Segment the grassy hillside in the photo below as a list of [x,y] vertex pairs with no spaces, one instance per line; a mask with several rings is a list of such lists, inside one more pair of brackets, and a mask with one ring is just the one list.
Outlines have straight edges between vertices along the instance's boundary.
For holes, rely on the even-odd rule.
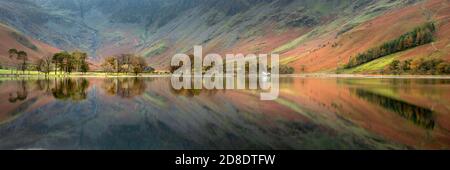
[[387,56],[376,59],[372,61],[353,68],[343,70],[339,73],[348,73],[352,74],[357,73],[367,73],[378,74],[383,73],[387,66],[399,57],[399,54],[393,54]]

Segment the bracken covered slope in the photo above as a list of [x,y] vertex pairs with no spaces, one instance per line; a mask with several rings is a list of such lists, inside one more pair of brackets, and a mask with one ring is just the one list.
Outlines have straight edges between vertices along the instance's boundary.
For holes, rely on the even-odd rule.
[[146,57],[150,64],[159,69],[167,69],[171,57],[177,53],[192,53],[193,45],[202,45],[205,53],[277,53],[281,55],[282,63],[293,66],[297,72],[332,72],[338,67],[348,61],[350,57],[398,36],[425,22],[431,21],[436,22],[438,29],[435,43],[418,47],[397,55],[401,59],[431,55],[448,59],[448,21],[449,13],[448,0],[292,0],[153,0],[20,0],[16,1],[0,0],[0,21],[28,35],[64,50],[80,49],[90,52],[93,62],[100,62],[103,57],[123,53],[137,53]]

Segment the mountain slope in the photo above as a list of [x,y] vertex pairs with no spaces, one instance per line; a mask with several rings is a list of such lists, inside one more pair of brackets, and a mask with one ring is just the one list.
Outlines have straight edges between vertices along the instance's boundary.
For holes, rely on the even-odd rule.
[[[65,50],[81,49],[90,52],[93,61],[99,63],[103,57],[124,53],[137,53],[146,57],[152,66],[161,69],[167,69],[172,56],[177,53],[191,53],[193,45],[202,45],[205,53],[279,53],[283,63],[294,67],[297,72],[329,72],[334,70],[341,64],[347,62],[350,57],[397,36],[428,20],[435,20],[438,24],[438,37],[434,47],[442,49],[440,57],[448,56],[447,46],[448,34],[448,5],[446,0],[400,0],[396,1],[388,0],[229,0],[130,0],[126,1],[116,0],[22,0],[11,2],[7,0],[0,0],[0,20],[31,36]],[[429,56],[425,46],[401,58],[413,57],[417,54]],[[19,20],[16,16],[22,16]]]
[[330,71],[348,62],[351,56],[364,52],[373,47],[380,45],[385,42],[396,38],[401,35],[426,22],[435,22],[437,27],[436,39],[433,43],[417,47],[407,51],[395,54],[397,59],[410,59],[418,57],[430,57],[432,56],[450,60],[450,33],[450,25],[449,21],[450,17],[450,7],[447,1],[443,0],[433,0],[390,11],[384,14],[353,28],[347,32],[336,36],[338,32],[332,32],[314,40],[310,41],[304,45],[288,51],[282,54],[285,58],[285,62],[296,68],[304,67],[307,72]]
[[8,50],[13,48],[27,52],[29,60],[33,61],[44,56],[53,55],[51,54],[60,51],[60,50],[47,44],[23,35],[23,34],[11,28],[0,23],[0,64],[4,67],[8,67],[13,65],[13,64],[18,62],[17,60],[9,58]]
[[87,27],[86,25],[68,17],[66,13],[58,13],[58,11],[51,11],[38,5],[34,1],[26,0],[0,0],[0,22],[10,26],[25,34],[34,38],[65,50],[69,50],[80,49],[88,51],[95,48],[96,44],[96,30]]

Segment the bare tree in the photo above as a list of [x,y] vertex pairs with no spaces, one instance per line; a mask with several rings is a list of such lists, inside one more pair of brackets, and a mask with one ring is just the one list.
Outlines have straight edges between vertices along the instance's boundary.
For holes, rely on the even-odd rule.
[[120,54],[115,57],[116,59],[116,65],[117,73],[124,73],[128,74],[131,68],[130,64],[132,56],[133,58],[134,56],[134,54]]
[[52,57],[47,56],[42,58],[37,61],[37,70],[40,72],[44,73],[46,77],[47,77],[50,72],[51,72],[52,58]]

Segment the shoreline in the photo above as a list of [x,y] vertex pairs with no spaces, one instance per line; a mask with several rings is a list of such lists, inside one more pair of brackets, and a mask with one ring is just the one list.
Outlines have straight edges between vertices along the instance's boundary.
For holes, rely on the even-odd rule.
[[293,77],[306,78],[310,77],[323,78],[364,78],[371,79],[369,78],[384,79],[450,79],[450,75],[380,75],[360,74],[337,74],[317,73],[312,73],[308,74],[298,74],[282,75],[279,77]]
[[[450,79],[450,75],[377,75],[355,74],[338,74],[316,73],[310,73],[308,74],[291,74],[279,75],[279,77],[308,78],[364,78],[371,79],[369,78],[382,79]],[[20,75],[0,74],[1,78],[56,78],[167,78],[172,76],[169,74],[142,74],[137,76],[135,75],[91,75],[93,74],[81,75],[77,74],[73,75],[57,75],[59,76],[51,75],[48,76],[32,74],[26,75]]]

